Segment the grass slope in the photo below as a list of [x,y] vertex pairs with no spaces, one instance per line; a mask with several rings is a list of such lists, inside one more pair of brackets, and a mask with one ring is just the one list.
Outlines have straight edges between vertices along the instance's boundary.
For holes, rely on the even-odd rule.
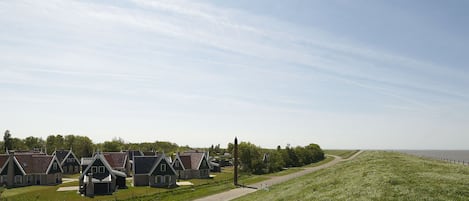
[[261,190],[238,199],[239,200],[469,200],[469,167],[465,166],[420,158],[395,152],[367,151],[358,156],[356,159],[338,164],[330,168],[326,169],[274,186],[267,190]]

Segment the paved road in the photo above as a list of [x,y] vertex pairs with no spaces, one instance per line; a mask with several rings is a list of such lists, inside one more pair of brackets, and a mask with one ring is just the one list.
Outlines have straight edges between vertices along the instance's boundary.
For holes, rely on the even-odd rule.
[[238,188],[228,191],[213,195],[199,199],[194,201],[225,201],[234,199],[243,196],[261,189],[267,188],[273,185],[284,182],[291,179],[298,177],[326,168],[330,167],[340,162],[354,159],[358,155],[364,151],[359,151],[351,157],[347,159],[343,159],[338,156],[333,156],[334,160],[322,165],[314,167],[305,168],[304,170],[290,174],[282,176],[277,176],[267,180],[249,186],[257,188],[258,189],[248,188]]

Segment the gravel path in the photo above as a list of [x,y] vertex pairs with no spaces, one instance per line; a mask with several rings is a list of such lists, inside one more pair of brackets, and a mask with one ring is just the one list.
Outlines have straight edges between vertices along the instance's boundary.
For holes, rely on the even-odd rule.
[[305,168],[304,170],[290,174],[282,176],[277,176],[267,180],[257,183],[249,186],[255,188],[238,188],[228,191],[195,200],[196,201],[225,201],[234,199],[248,194],[256,191],[260,189],[264,189],[268,188],[273,185],[284,182],[291,179],[295,178],[326,168],[330,167],[340,162],[354,159],[357,156],[364,151],[359,151],[351,157],[347,159],[343,159],[338,156],[333,156],[335,159],[325,164],[314,167]]

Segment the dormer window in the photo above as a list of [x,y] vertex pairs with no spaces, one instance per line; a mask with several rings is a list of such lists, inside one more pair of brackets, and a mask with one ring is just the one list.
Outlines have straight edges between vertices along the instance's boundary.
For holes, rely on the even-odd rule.
[[99,169],[99,173],[105,173],[105,167],[104,166],[100,166]]
[[95,166],[91,167],[92,173],[97,173],[97,168],[98,167]]

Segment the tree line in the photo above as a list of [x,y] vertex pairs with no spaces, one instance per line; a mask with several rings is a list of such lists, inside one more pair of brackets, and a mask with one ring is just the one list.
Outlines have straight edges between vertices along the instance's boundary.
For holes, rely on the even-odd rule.
[[[275,149],[264,149],[249,142],[241,142],[238,146],[238,155],[242,171],[256,174],[260,174],[276,172],[289,167],[297,167],[306,165],[323,160],[324,158],[324,153],[320,146],[313,143],[303,147],[301,146],[292,147],[288,144],[283,150],[280,145]],[[227,152],[231,153],[234,147],[232,143],[228,144]]]
[[126,142],[120,138],[115,138],[110,141],[106,141],[102,143],[94,143],[91,139],[86,136],[72,135],[50,135],[45,139],[38,137],[30,136],[23,139],[17,138],[12,136],[9,130],[6,130],[1,145],[0,153],[5,153],[6,150],[38,150],[51,155],[55,150],[66,149],[66,150],[71,149],[78,158],[85,157],[90,157],[96,151],[110,152],[130,150],[153,151],[173,153],[190,149],[188,146],[179,146],[175,143],[160,141],[150,142],[134,143]]
[[[55,150],[66,149],[72,149],[75,154],[78,158],[85,157],[90,157],[96,151],[110,152],[130,150],[153,151],[164,152],[169,155],[173,153],[180,152],[191,149],[189,146],[179,146],[175,143],[162,141],[135,143],[126,142],[120,138],[115,138],[110,141],[106,141],[102,143],[94,143],[91,139],[86,136],[72,135],[50,135],[45,139],[38,137],[30,136],[23,139],[12,137],[10,131],[6,129],[1,146],[0,153],[5,153],[5,150],[40,150],[48,154],[52,154]],[[239,158],[241,171],[256,174],[260,174],[276,172],[289,167],[297,167],[310,164],[324,159],[324,153],[318,144],[310,144],[304,147],[300,146],[292,147],[288,144],[284,149],[279,146],[275,149],[265,149],[248,142],[241,142],[238,147],[239,153]],[[203,151],[209,151],[211,156],[220,155],[227,153],[233,154],[233,144],[229,143],[226,149],[220,148],[220,144],[206,148],[202,148]]]

